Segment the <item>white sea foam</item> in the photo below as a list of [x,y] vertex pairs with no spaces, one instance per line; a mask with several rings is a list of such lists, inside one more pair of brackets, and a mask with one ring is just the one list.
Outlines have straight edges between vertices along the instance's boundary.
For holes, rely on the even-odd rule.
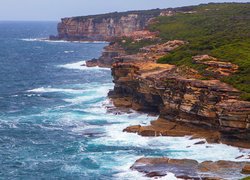
[[74,51],[64,51],[64,53],[68,54],[69,53],[74,53]]
[[63,68],[77,70],[109,70],[107,71],[111,70],[109,68],[93,67],[87,67],[86,65],[86,61],[79,61],[79,62],[64,64],[65,65],[60,65],[57,67]]
[[[147,177],[143,174],[137,171],[129,170],[125,171],[124,171],[115,175],[115,179],[120,180],[120,179],[125,180],[135,179],[136,180],[152,180],[152,178],[148,177]],[[168,173],[166,176],[162,177],[158,177],[157,180],[180,180],[178,177],[177,179],[173,173]],[[129,167],[122,167],[125,168],[129,169]]]
[[58,67],[69,69],[72,69],[85,70],[87,69],[86,65],[86,61],[78,61],[80,62],[71,63],[62,65],[58,65]]
[[[60,125],[64,127],[70,127],[71,132],[69,133],[81,135],[90,130],[94,133],[103,132],[106,134],[92,140],[88,143],[92,144],[118,147],[116,146],[126,147],[130,147],[132,151],[137,148],[147,151],[158,152],[165,156],[178,159],[187,158],[198,160],[200,162],[208,160],[216,161],[221,160],[248,161],[247,156],[250,152],[249,150],[229,146],[221,144],[207,144],[194,145],[195,143],[205,139],[190,139],[190,137],[143,137],[136,134],[122,132],[123,129],[130,125],[145,124],[149,124],[151,120],[158,119],[154,116],[148,116],[145,114],[141,114],[134,112],[130,114],[125,114],[115,115],[111,113],[107,113],[104,104],[108,104],[110,105],[108,100],[104,100],[90,105],[82,110],[91,114],[80,114],[73,111],[61,114],[60,118],[56,118]],[[116,179],[141,179],[150,180],[144,174],[136,171],[132,171],[130,168],[136,160],[144,156],[127,152],[121,149],[116,151],[115,153],[111,152],[99,152],[89,153],[88,158],[92,154],[101,168],[114,169],[119,172],[113,177]],[[84,96],[78,96],[68,100],[72,103],[79,103],[100,97],[106,97],[105,93],[107,93],[112,84],[102,84],[102,88],[98,88],[98,84],[88,84],[87,88],[84,92]],[[105,126],[93,125],[89,125],[87,121],[93,121],[101,120],[106,121],[110,124]],[[171,172],[168,175],[158,179],[163,180],[175,180],[177,179]],[[112,163],[108,163],[105,157],[110,156],[109,154],[113,153],[109,160],[112,159]],[[244,155],[246,157],[238,160],[234,158]],[[70,171],[78,171],[78,168],[72,170],[70,167],[65,168]]]
[[[143,137],[136,134],[127,133],[121,131],[129,125],[148,124],[152,120],[157,119],[157,117],[147,117],[146,115],[135,113],[131,114],[113,115],[107,115],[102,119],[106,119],[109,122],[116,122],[118,123],[109,126],[105,126],[107,136],[97,139],[93,140],[95,144],[101,144],[117,146],[126,146],[139,147],[145,149],[159,150],[160,151],[167,156],[171,158],[176,158],[178,159],[187,158],[195,159],[201,162],[203,161],[210,160],[214,161],[221,160],[243,161],[242,160],[250,161],[247,156],[250,152],[250,150],[244,149],[244,150],[239,148],[230,146],[223,144],[212,144],[204,143],[206,144],[195,145],[195,143],[205,139],[190,139],[190,137],[152,137]],[[246,158],[236,159],[238,157],[242,155],[245,155]]]
[[69,99],[64,99],[65,102],[68,102],[74,104],[80,104],[85,102],[88,101],[94,100],[100,98],[105,98],[107,95],[109,90],[112,86],[109,84],[105,84],[107,85],[102,85],[102,87],[95,86],[91,86],[90,84],[91,89],[86,90],[84,96],[77,96],[73,98]]
[[20,95],[11,95],[11,97],[18,97]]
[[83,90],[71,89],[56,88],[52,88],[46,87],[48,88],[41,87],[40,88],[36,88],[31,90],[26,91],[28,92],[39,93],[43,93],[58,92],[73,93],[81,93],[85,92]]
[[24,38],[20,40],[23,40],[21,41],[34,42],[41,42],[56,43],[75,43],[90,44],[106,44],[109,42],[103,41],[74,41],[58,40],[50,40],[46,38]]
[[92,100],[96,99],[98,97],[94,96],[90,97],[92,96],[79,96],[81,97],[77,97],[72,99],[64,99],[65,102],[74,103],[72,104],[77,104]]
[[[62,128],[69,128],[72,134],[82,135],[89,130],[93,130],[93,133],[103,132],[106,134],[100,137],[90,140],[89,144],[108,146],[130,147],[132,152],[136,148],[151,152],[158,152],[163,156],[179,159],[186,158],[194,159],[200,162],[208,160],[216,161],[221,160],[246,161],[250,161],[247,157],[250,152],[250,150],[238,148],[222,144],[204,144],[194,145],[195,143],[205,139],[190,139],[190,137],[143,137],[136,134],[122,132],[127,126],[140,124],[149,125],[151,120],[157,119],[157,117],[144,114],[140,114],[134,111],[130,114],[122,114],[116,115],[106,112],[105,105],[111,105],[109,100],[105,98],[109,90],[113,85],[112,83],[102,84],[89,83],[82,86],[84,90],[48,88],[39,88],[28,91],[31,92],[64,92],[77,93],[81,92],[84,94],[77,94],[73,97],[64,100],[74,105],[101,98],[105,99],[88,105],[87,107],[81,106],[84,113],[78,113],[80,109],[75,109],[65,113],[50,112],[51,111],[45,112],[50,114],[52,120],[56,119]],[[101,168],[116,169],[119,173],[115,175],[114,179],[149,179],[139,172],[130,170],[130,168],[136,160],[142,157],[143,153],[140,155],[127,152],[121,148],[122,149],[115,152],[94,152],[92,153]],[[76,172],[83,170],[77,167],[64,166],[65,171]],[[99,121],[97,120],[106,121],[109,125],[90,125],[89,121]],[[173,180],[177,179],[173,174],[169,173],[168,175],[158,179],[167,180]],[[78,64],[68,64],[66,68],[73,68],[83,63],[78,62]],[[108,160],[112,159],[112,163],[108,163],[107,159],[102,158],[106,156],[113,156]],[[246,156],[240,159],[235,158],[242,155]]]

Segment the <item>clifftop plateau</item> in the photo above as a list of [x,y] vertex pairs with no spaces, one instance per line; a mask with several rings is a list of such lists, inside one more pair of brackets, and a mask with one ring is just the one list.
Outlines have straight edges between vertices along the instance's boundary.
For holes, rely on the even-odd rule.
[[95,40],[101,41],[105,40],[108,41],[115,37],[120,36],[127,36],[131,33],[138,31],[144,30],[148,24],[151,19],[160,15],[161,11],[159,8],[154,10],[144,11],[132,11],[119,13],[117,12],[99,15],[88,16],[84,16],[68,18],[63,18],[61,22],[58,25],[58,37],[53,37],[56,38],[70,40],[88,40],[97,41]]
[[[155,17],[164,16],[170,16],[178,12],[191,12],[192,6],[188,7],[162,9],[142,10],[138,11],[118,12],[96,15],[82,16],[74,17],[62,18],[60,23],[58,25],[58,36],[51,36],[50,39],[59,39],[75,41],[75,40],[100,41],[110,41],[116,37],[126,36],[128,37],[136,35],[136,36],[143,37],[145,34],[144,29],[145,31],[147,27]],[[149,31],[145,32],[148,33]]]

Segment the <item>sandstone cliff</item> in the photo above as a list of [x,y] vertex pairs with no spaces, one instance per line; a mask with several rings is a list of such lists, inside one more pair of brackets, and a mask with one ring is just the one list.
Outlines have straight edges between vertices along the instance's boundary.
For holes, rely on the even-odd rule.
[[126,36],[137,31],[143,30],[147,26],[149,21],[153,18],[160,15],[161,10],[157,9],[156,10],[142,11],[133,11],[121,13],[112,13],[100,15],[88,16],[79,17],[65,18],[62,19],[61,23],[58,24],[58,37],[51,37],[52,39],[55,38],[69,40],[109,40],[114,37],[121,36]]
[[[124,106],[132,108],[136,110],[151,112],[159,112],[161,118],[168,122],[176,122],[175,127],[179,124],[186,126],[190,125],[203,128],[209,130],[215,130],[220,133],[217,138],[223,141],[237,142],[239,140],[248,144],[250,140],[250,102],[240,100],[239,96],[241,92],[229,85],[218,80],[203,80],[195,70],[182,68],[166,64],[156,64],[151,57],[151,53],[155,56],[162,54],[162,53],[184,44],[184,42],[178,41],[171,41],[164,44],[162,48],[158,47],[157,51],[144,53],[138,53],[137,55],[120,57],[120,63],[115,63],[112,68],[112,73],[115,85],[114,91],[109,94],[114,100],[114,104],[118,106]],[[129,128],[125,131],[136,132],[143,135],[172,135],[168,126],[159,128],[156,128],[157,122],[151,128],[133,127],[131,131]],[[180,135],[190,135],[189,129],[184,133],[182,128]],[[197,134],[198,130],[196,128],[193,132]]]

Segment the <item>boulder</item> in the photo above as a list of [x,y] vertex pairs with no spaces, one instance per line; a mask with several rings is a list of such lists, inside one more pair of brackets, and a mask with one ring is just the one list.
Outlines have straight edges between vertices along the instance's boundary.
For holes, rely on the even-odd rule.
[[164,176],[171,172],[178,178],[185,179],[200,179],[209,180],[230,179],[241,179],[247,176],[243,172],[248,172],[250,163],[248,162],[219,161],[214,162],[210,161],[207,161],[200,163],[194,160],[188,159],[172,159],[164,157],[162,158],[142,158],[137,160],[131,168],[133,170],[135,170],[145,174],[150,177]]
[[242,169],[242,173],[245,174],[250,174],[250,164],[245,165]]

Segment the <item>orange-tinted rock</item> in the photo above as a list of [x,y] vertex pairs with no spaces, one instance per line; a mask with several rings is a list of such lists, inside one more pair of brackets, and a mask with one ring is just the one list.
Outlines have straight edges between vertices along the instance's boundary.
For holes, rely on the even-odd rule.
[[246,177],[246,175],[241,173],[243,172],[242,168],[248,169],[249,162],[244,162],[222,161],[218,161],[214,162],[210,161],[207,161],[200,163],[194,160],[188,159],[170,159],[165,157],[163,158],[141,158],[135,162],[131,169],[144,173],[151,177],[163,176],[170,172],[174,174],[177,178],[188,179],[202,179],[206,180],[231,179],[240,179]]
[[[180,124],[195,126],[204,130],[204,133],[197,133],[197,136],[205,137],[209,142],[229,141],[238,146],[238,141],[245,142],[239,146],[244,146],[250,143],[250,102],[240,100],[240,92],[231,86],[218,80],[203,80],[197,79],[197,75],[195,71],[184,70],[171,65],[163,64],[156,64],[149,56],[149,60],[140,53],[136,55],[122,57],[122,62],[113,64],[112,69],[112,73],[115,85],[113,93],[119,97],[131,97],[132,101],[132,108],[142,111],[153,112],[159,112],[162,119]],[[166,135],[170,136],[189,135],[196,136],[195,131],[189,131],[182,126],[178,126],[175,130],[163,129],[146,129],[140,134],[147,135]],[[153,51],[156,54],[161,54],[162,50],[157,51],[153,45],[142,50],[149,54]],[[175,41],[171,41],[165,44],[171,44],[175,46]],[[213,130],[212,137],[206,135]],[[184,45],[182,42],[176,41],[180,44]]]
[[206,70],[213,73],[215,77],[216,76],[219,77],[228,76],[233,73],[237,72],[237,71],[239,67],[236,65],[229,62],[225,62],[211,56],[207,55],[198,55],[193,57],[193,60],[195,63],[207,65],[209,67]]
[[115,98],[112,100],[113,104],[117,107],[124,107],[128,108],[132,107],[132,102],[131,98],[127,97],[129,98]]
[[242,173],[245,174],[250,174],[250,164],[245,165],[242,169]]
[[[75,17],[69,18],[63,18],[58,25],[58,39],[75,40],[89,40],[94,41],[98,40],[101,41],[105,40],[109,40],[115,37],[130,36],[135,32],[144,30],[152,18],[156,17],[160,15],[161,10],[155,10],[151,12],[145,13],[141,11],[134,12],[112,13],[100,15],[92,16]],[[139,35],[135,36],[138,37]]]
[[140,131],[141,125],[137,125],[133,126],[130,126],[124,129],[123,132],[136,133],[138,133]]
[[[192,136],[192,138],[204,138],[210,143],[218,143],[219,141],[219,137],[220,135],[218,131],[208,130],[210,129],[204,130],[204,128],[200,128],[195,126],[191,126],[187,124],[182,124],[174,122],[169,121],[159,118],[158,120],[154,121],[152,121],[150,126],[144,126],[138,125],[134,126],[130,126],[123,130],[126,132],[135,133],[137,133],[142,136],[169,136],[182,137],[188,135]],[[199,141],[196,145],[205,143],[205,141]]]

